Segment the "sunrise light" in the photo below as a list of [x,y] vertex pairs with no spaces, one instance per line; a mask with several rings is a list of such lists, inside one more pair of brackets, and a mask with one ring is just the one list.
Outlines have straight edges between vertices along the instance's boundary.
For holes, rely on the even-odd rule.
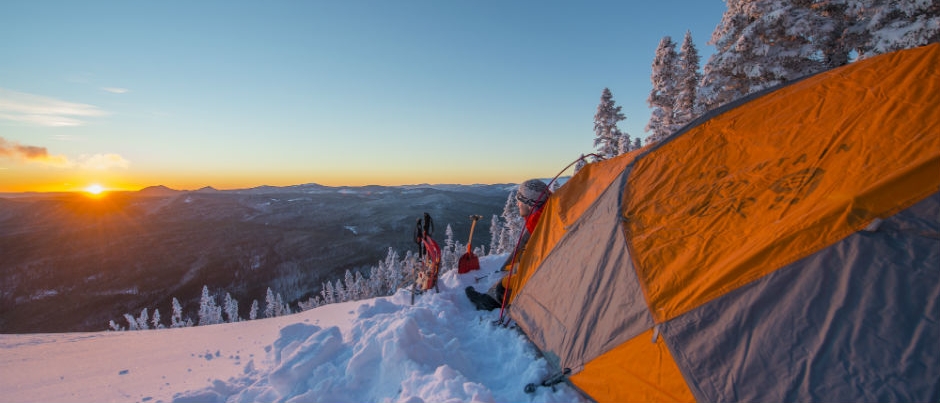
[[86,192],[91,194],[94,195],[98,195],[104,192],[105,188],[99,184],[92,184],[85,188]]

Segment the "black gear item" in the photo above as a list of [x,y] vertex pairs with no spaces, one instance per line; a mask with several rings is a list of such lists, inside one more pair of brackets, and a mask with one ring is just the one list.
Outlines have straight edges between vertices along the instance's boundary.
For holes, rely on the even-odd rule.
[[465,290],[467,297],[475,306],[477,310],[481,310],[490,311],[500,307],[501,305],[497,300],[486,294],[475,291],[472,286],[468,286]]

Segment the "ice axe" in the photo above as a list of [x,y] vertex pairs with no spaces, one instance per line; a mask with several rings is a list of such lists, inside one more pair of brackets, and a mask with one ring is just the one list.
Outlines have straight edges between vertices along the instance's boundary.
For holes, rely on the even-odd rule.
[[458,267],[458,274],[461,274],[480,269],[479,259],[472,251],[472,238],[476,222],[483,216],[477,215],[471,215],[470,218],[472,221],[467,247],[467,252],[460,257]]

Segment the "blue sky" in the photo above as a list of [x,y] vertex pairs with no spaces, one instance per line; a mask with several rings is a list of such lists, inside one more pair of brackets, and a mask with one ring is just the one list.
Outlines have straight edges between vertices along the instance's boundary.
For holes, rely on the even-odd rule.
[[641,2],[467,1],[75,2],[21,1],[0,3],[0,159],[0,191],[81,189],[94,182],[111,189],[133,189],[160,184],[186,190],[210,185],[221,189],[317,182],[330,185],[520,182],[530,177],[551,177],[581,154],[593,151],[593,117],[603,88],[609,87],[627,118],[619,127],[633,136],[647,137],[643,129],[649,118],[650,65],[660,39],[667,34],[678,42],[689,29],[704,61],[714,48],[706,44],[726,7],[722,0]]

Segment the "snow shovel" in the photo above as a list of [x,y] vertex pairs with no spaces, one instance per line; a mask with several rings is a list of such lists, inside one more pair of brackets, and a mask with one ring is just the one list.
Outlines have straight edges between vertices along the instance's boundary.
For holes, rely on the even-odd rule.
[[472,221],[469,239],[468,238],[467,251],[460,257],[458,267],[458,274],[461,274],[480,269],[479,259],[472,251],[472,238],[476,222],[483,217],[478,215],[471,215],[470,217]]

